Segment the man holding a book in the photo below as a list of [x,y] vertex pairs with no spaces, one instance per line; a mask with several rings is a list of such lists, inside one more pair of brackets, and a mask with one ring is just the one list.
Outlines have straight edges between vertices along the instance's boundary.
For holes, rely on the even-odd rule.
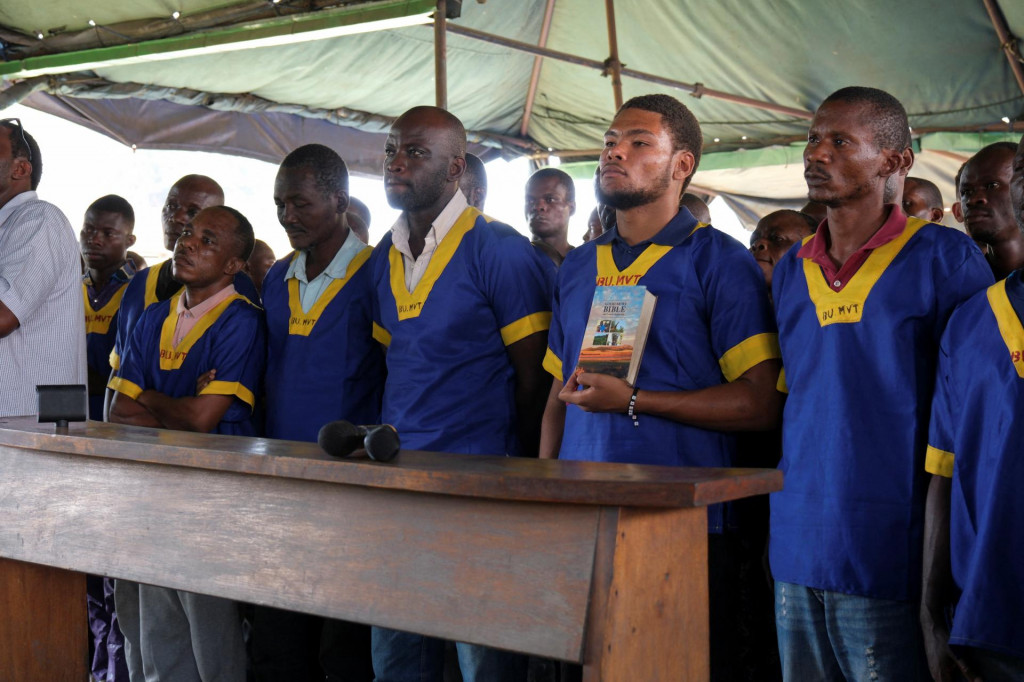
[[[728,431],[770,429],[778,423],[782,397],[775,389],[780,367],[776,332],[764,279],[750,254],[739,243],[709,226],[700,224],[687,209],[679,210],[679,199],[699,162],[702,140],[698,122],[683,104],[663,94],[633,98],[620,109],[607,132],[597,183],[600,202],[615,208],[617,227],[569,253],[558,275],[545,368],[555,377],[545,410],[541,448],[542,457],[682,466],[731,466],[736,438]],[[739,607],[729,603],[729,540],[720,537],[727,522],[722,506],[709,507],[712,607],[712,678],[731,679],[735,658],[730,647],[738,638],[729,624]],[[596,332],[602,320],[623,326],[619,346],[608,347],[610,334]],[[643,354],[634,376],[626,377],[632,356]],[[625,294],[633,288],[647,290],[636,297]],[[650,325],[645,340],[641,320]]]

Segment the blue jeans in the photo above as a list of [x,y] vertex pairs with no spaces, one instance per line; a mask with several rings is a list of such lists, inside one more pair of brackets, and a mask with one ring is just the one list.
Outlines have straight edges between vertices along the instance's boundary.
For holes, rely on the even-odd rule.
[[930,680],[924,655],[916,604],[865,597],[809,588],[776,581],[775,588],[776,625],[784,680],[788,682],[805,682],[811,680],[826,682],[908,682]]
[[[372,627],[372,655],[376,682],[442,682],[444,662],[444,641],[411,633]],[[458,660],[464,682],[526,682],[527,656],[476,645],[457,643]]]

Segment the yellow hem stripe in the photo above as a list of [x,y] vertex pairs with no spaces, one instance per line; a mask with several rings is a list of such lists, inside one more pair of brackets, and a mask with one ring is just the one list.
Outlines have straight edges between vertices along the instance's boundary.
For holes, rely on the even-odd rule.
[[550,328],[552,313],[545,311],[525,316],[501,328],[500,332],[504,345],[508,346],[537,332],[546,331]]
[[778,392],[788,394],[788,386],[786,380],[785,368],[783,366],[780,370],[776,388]]
[[776,333],[761,333],[746,339],[727,351],[718,361],[726,381],[731,382],[738,378],[749,369],[766,360],[780,358],[781,354]]
[[391,342],[391,334],[381,326],[374,321],[372,324],[372,334],[373,338],[384,346],[389,347]]
[[925,470],[930,473],[947,478],[952,478],[954,469],[954,453],[942,450],[928,444],[926,452]]
[[134,383],[119,377],[112,377],[108,384],[108,388],[123,394],[132,399],[137,399],[143,389]]
[[562,382],[563,378],[562,362],[549,347],[546,351],[543,361],[543,368],[551,374],[557,381]]
[[246,403],[252,408],[255,403],[255,397],[251,390],[250,390],[239,382],[233,382],[214,380],[209,383],[200,393],[200,395],[223,395],[234,396]]

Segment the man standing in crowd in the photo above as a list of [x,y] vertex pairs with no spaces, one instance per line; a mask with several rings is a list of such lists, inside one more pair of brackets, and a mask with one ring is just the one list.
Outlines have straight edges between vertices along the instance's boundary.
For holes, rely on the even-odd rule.
[[908,217],[916,217],[936,223],[941,223],[944,216],[944,206],[939,188],[932,182],[923,178],[907,177],[904,183],[901,205],[904,212]]
[[243,271],[247,274],[252,281],[257,291],[262,292],[263,281],[267,273],[276,261],[276,257],[270,246],[265,242],[256,238],[252,254],[250,256]]
[[[370,262],[376,290],[374,336],[387,347],[387,374],[383,402],[383,421],[395,425],[406,448],[467,454],[536,455],[545,383],[541,366],[550,318],[550,284],[554,268],[510,227],[486,218],[469,205],[458,184],[465,170],[465,130],[459,119],[442,109],[417,106],[399,117],[390,130],[385,147],[384,181],[388,202],[403,213],[375,250]],[[373,628],[373,666],[378,682],[429,682],[442,679],[444,643],[416,634]],[[456,649],[465,682],[523,682],[526,657],[460,642]]]
[[961,206],[967,232],[978,244],[987,246],[986,256],[996,280],[1000,280],[1024,264],[1024,236],[1018,228],[1013,215],[1009,191],[1016,145],[1009,142],[997,142],[982,149],[966,163],[959,185]]
[[568,227],[571,216],[575,213],[575,187],[572,178],[560,169],[547,167],[537,171],[527,180],[525,196],[525,213],[532,236],[532,243],[557,265],[561,264],[568,252],[572,249],[567,240]]
[[[616,210],[616,227],[569,254],[559,271],[545,368],[554,376],[544,415],[541,457],[681,466],[731,466],[736,444],[732,430],[772,428],[777,422],[782,398],[775,389],[779,370],[777,340],[764,280],[749,254],[733,239],[679,210],[679,198],[698,166],[703,140],[698,122],[683,104],[665,94],[632,98],[618,111],[606,135],[597,184],[599,202]],[[623,279],[643,286],[658,299],[635,387],[609,375],[575,371],[597,282]],[[734,672],[739,604],[734,603],[732,538],[722,535],[726,522],[722,504],[708,508],[711,591],[711,661],[713,680],[740,679]]]
[[782,258],[773,272],[773,291],[788,398],[783,421],[784,491],[771,495],[771,568],[776,581],[776,622],[785,680],[924,680],[925,670],[918,615],[924,498],[927,484],[923,471],[929,408],[933,389],[940,334],[953,308],[992,281],[981,255],[963,233],[904,215],[899,206],[884,204],[887,180],[912,164],[907,116],[901,104],[887,92],[854,86],[831,94],[814,114],[803,158],[810,199],[827,205],[827,218],[814,235]]
[[110,354],[113,349],[117,330],[116,319],[120,302],[128,283],[135,274],[134,264],[127,258],[127,250],[135,243],[133,207],[123,198],[116,195],[108,195],[94,201],[86,211],[80,237],[81,253],[87,267],[82,279],[87,340],[89,418],[102,422],[105,387],[111,373]]
[[487,194],[487,178],[485,166],[480,158],[471,153],[466,153],[465,157],[466,163],[466,169],[458,184],[466,198],[469,205],[483,213]]
[[[135,273],[135,266],[127,257],[128,248],[135,243],[133,207],[123,198],[116,195],[107,195],[93,202],[86,211],[80,236],[81,251],[86,267],[82,280],[87,345],[89,418],[102,422],[105,388],[111,372],[110,357],[116,334],[116,317],[120,301],[128,282]],[[97,679],[111,682],[128,680],[123,641],[114,606],[114,579],[106,577],[87,575],[87,595],[90,627],[94,654],[91,663],[91,671]]]
[[71,225],[60,209],[37,198],[36,190],[42,174],[42,161],[39,147],[17,119],[0,120],[0,225],[0,386],[0,416],[27,415],[37,413],[36,385],[86,384],[87,370],[79,251]]
[[[1024,426],[1016,425],[1024,405],[1024,271],[1019,269],[971,299],[952,314],[940,347],[938,377],[932,409],[926,467],[932,475],[927,497],[921,618],[931,673],[938,682],[982,679],[987,681],[1024,679],[1024,599],[1020,587],[1024,574],[1019,558],[1024,554],[1024,504],[1019,492],[1024,482]],[[1014,157],[1010,195],[1018,230],[1024,233],[1024,138]],[[952,629],[946,619],[952,611]]]
[[774,267],[786,252],[796,243],[801,241],[815,232],[818,223],[809,215],[793,210],[783,209],[769,214],[760,220],[750,238],[750,250],[763,274],[770,292]]
[[[263,298],[267,317],[268,347],[266,381],[267,437],[316,443],[319,429],[329,421],[346,420],[356,424],[378,424],[385,376],[383,351],[372,335],[372,302],[374,291],[367,262],[372,252],[347,226],[348,171],[341,157],[327,146],[312,144],[295,149],[283,160],[275,181],[274,196],[278,217],[295,251],[272,267],[264,281]],[[372,682],[369,627],[259,606],[255,607],[253,661],[257,682],[301,682],[328,679]]]
[[[167,429],[252,436],[258,431],[252,415],[264,368],[264,322],[261,310],[236,291],[232,283],[251,253],[254,237],[251,224],[236,210],[219,205],[196,213],[178,237],[172,261],[174,279],[185,287],[165,302],[149,306],[138,321],[124,349],[118,375],[109,382],[115,394],[110,410],[110,422]],[[137,648],[145,679],[197,682],[205,680],[245,682],[245,654],[238,606],[230,600],[148,585],[137,585],[136,631],[124,633],[132,649]],[[217,375],[196,394],[197,379],[214,369]],[[123,617],[126,609],[119,598],[116,609]]]

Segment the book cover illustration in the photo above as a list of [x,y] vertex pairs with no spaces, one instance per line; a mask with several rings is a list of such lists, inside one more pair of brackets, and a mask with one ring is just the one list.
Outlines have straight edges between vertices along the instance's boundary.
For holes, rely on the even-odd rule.
[[600,286],[596,287],[578,364],[585,371],[600,373],[622,378],[632,385],[635,380],[650,323],[656,297],[649,293],[643,285],[631,286]]

